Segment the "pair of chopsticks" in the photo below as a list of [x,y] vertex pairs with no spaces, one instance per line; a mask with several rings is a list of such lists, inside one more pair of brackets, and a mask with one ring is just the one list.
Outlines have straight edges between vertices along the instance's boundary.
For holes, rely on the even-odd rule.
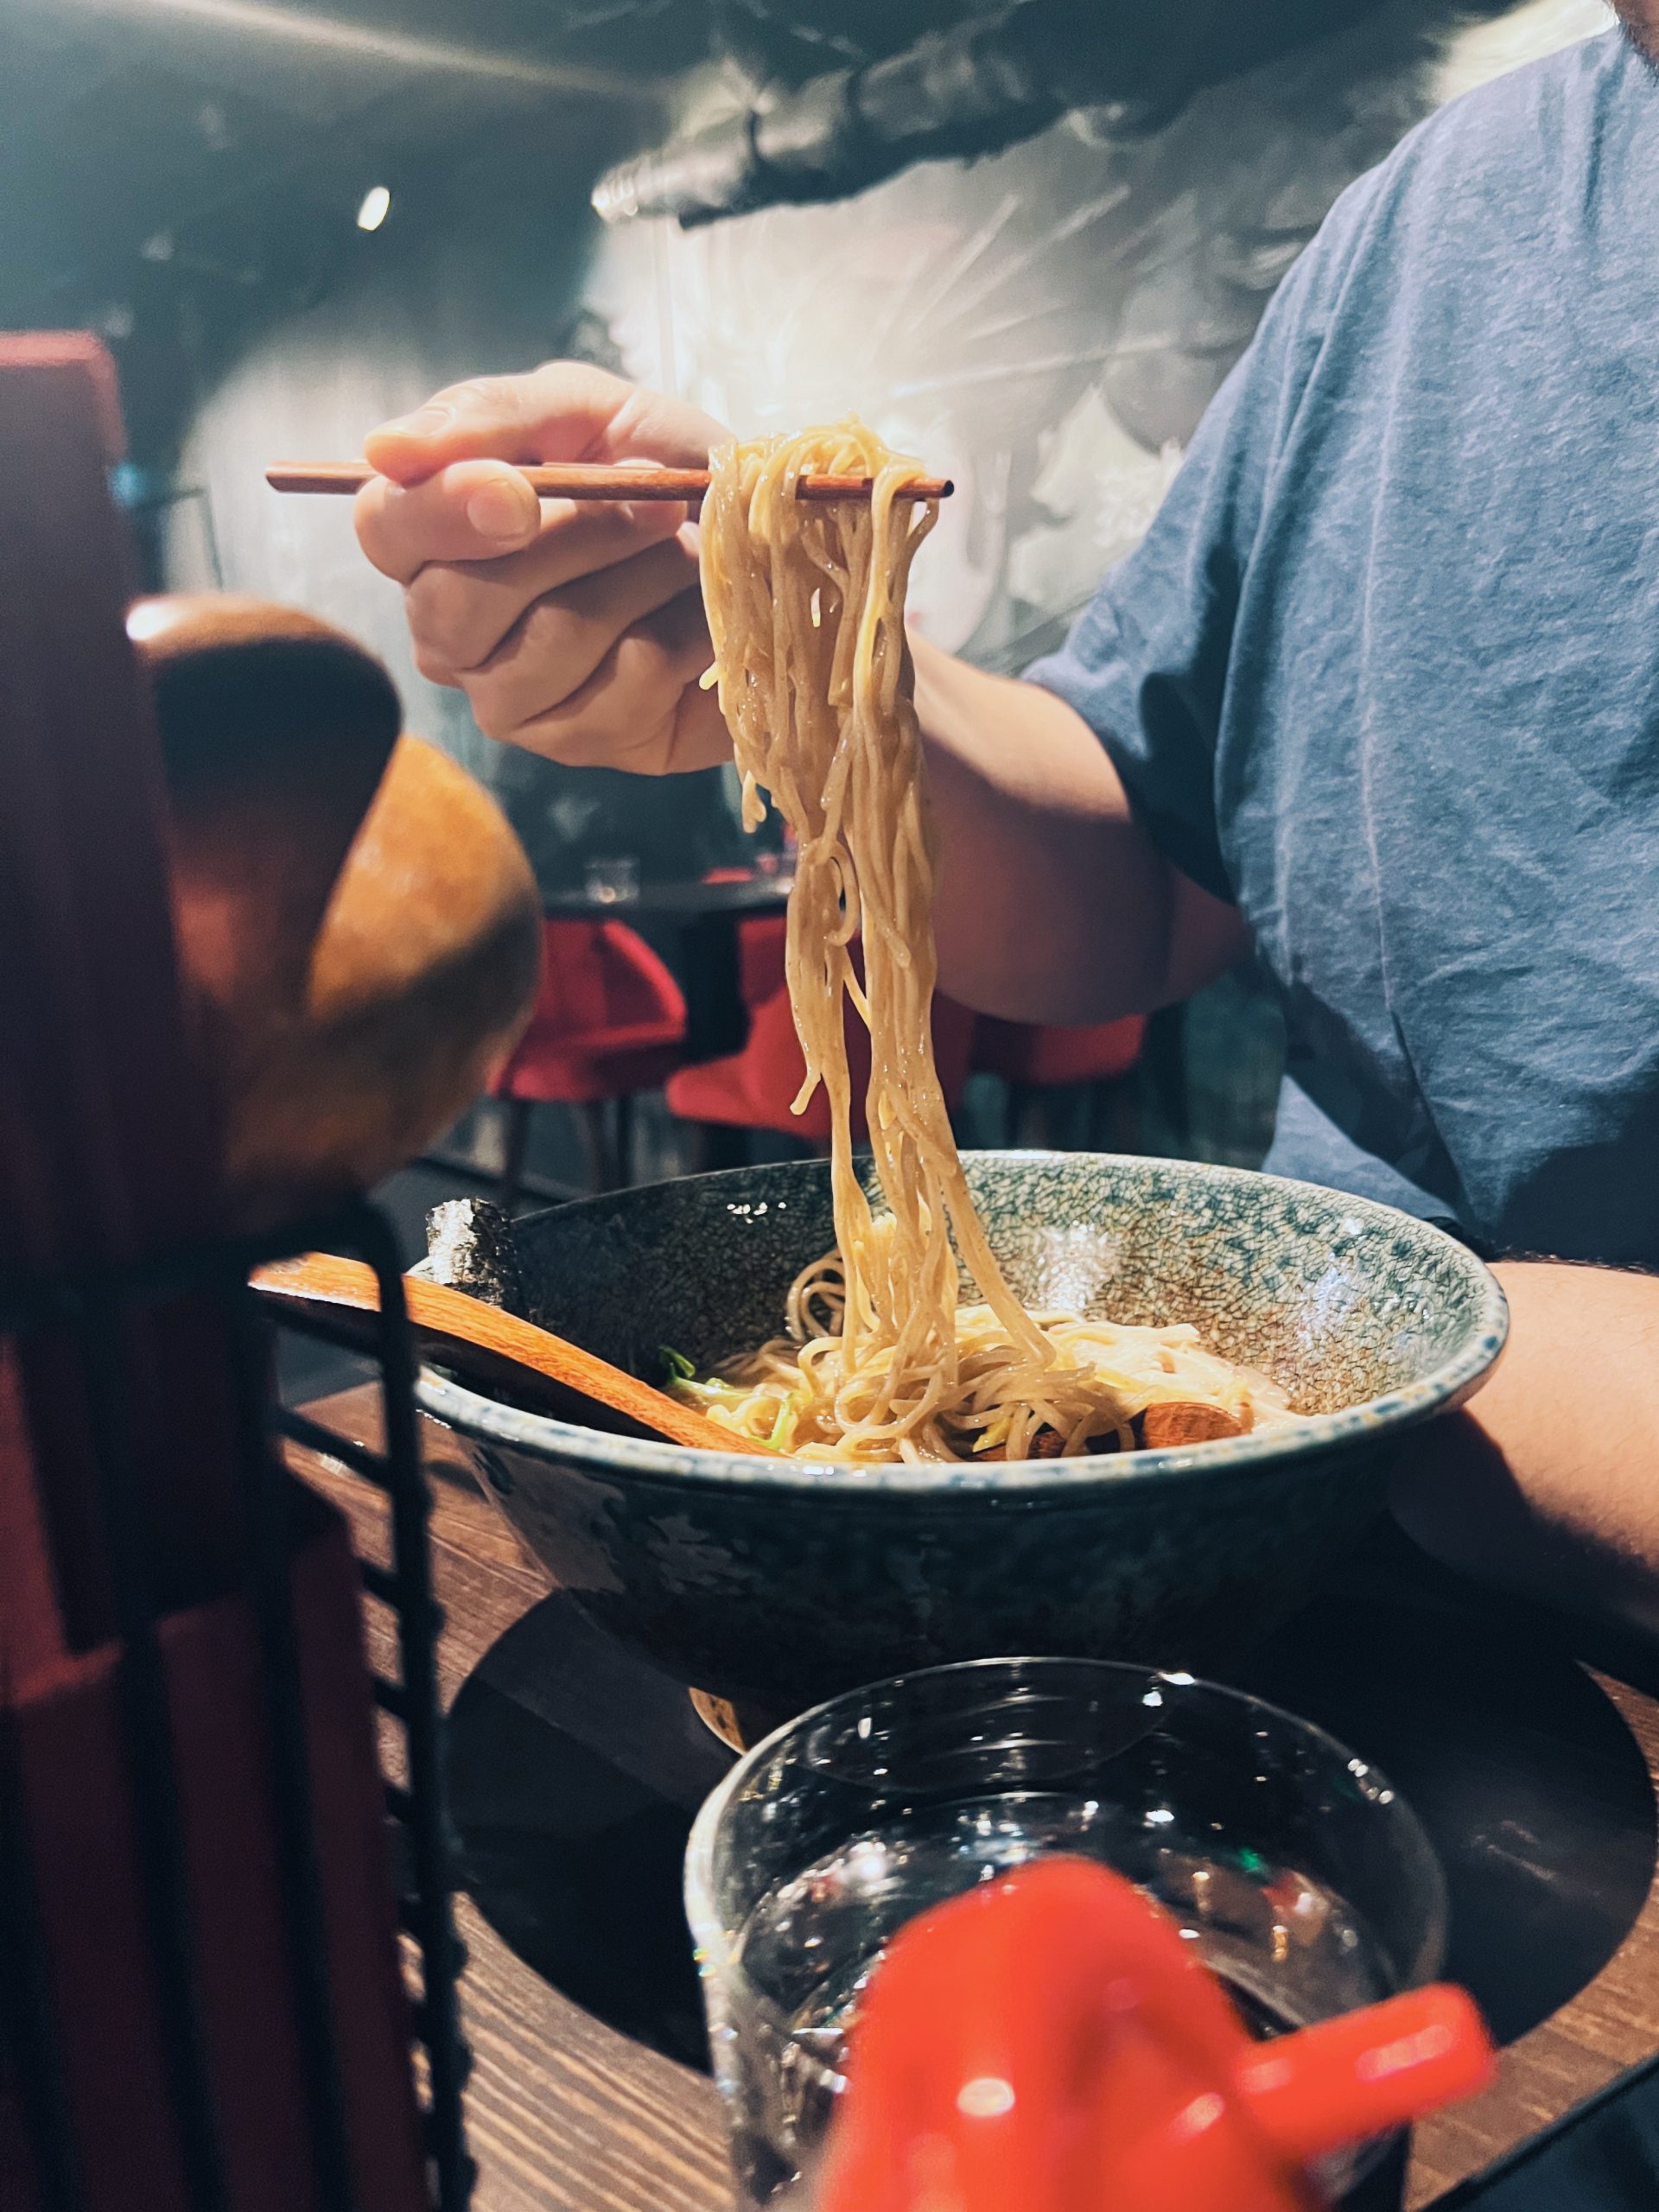
[[[594,500],[666,500],[696,502],[708,492],[710,477],[706,470],[566,463],[525,467],[520,471],[540,496]],[[278,493],[312,494],[352,494],[373,480],[378,472],[360,462],[280,462],[266,469],[267,483]],[[801,499],[817,503],[871,497],[874,480],[868,476],[808,475],[798,479],[797,493]],[[950,497],[955,487],[949,479],[918,478],[902,486],[900,496],[924,501]]]

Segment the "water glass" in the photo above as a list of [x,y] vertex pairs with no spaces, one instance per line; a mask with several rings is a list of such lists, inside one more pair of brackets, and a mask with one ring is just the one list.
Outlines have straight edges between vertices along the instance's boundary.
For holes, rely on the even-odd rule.
[[[703,1984],[715,2075],[727,2103],[742,2203],[750,2209],[799,2202],[839,2092],[845,2033],[885,1944],[903,1923],[931,1905],[1042,1854],[1063,1852],[1103,1859],[1159,1901],[1227,1986],[1253,2032],[1267,2036],[1363,2005],[1433,1977],[1444,1954],[1444,1878],[1418,1820],[1380,1773],[1320,1731],[1256,1700],[1187,1676],[1105,1662],[1019,1657],[937,1669],[850,1693],[804,1714],[749,1752],[706,1803],[691,1834],[686,1902]],[[1323,2179],[1334,2190],[1358,2181],[1384,2146],[1352,2153]]]
[[591,859],[586,866],[585,886],[588,897],[595,903],[606,905],[627,902],[638,898],[640,888],[640,865],[635,856]]

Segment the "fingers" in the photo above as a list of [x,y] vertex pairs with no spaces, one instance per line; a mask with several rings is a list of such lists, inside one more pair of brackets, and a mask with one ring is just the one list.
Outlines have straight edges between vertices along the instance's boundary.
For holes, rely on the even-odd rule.
[[711,656],[697,576],[696,534],[675,505],[558,501],[542,507],[516,465],[568,459],[699,466],[726,432],[708,416],[582,364],[551,363],[525,376],[475,379],[448,388],[413,416],[383,426],[365,442],[365,456],[379,474],[359,496],[355,518],[363,550],[378,569],[404,586],[417,665],[430,678],[463,690],[485,733],[563,760],[659,772],[710,764],[730,755],[716,701],[696,684]]
[[575,696],[627,632],[684,594],[696,592],[697,579],[695,556],[673,539],[533,602],[486,663],[472,671],[450,671],[435,664],[422,671],[439,681],[462,682],[480,728],[492,737],[505,734],[540,713]]
[[456,461],[489,456],[516,462],[592,458],[594,444],[630,397],[632,386],[601,371],[580,364],[554,364],[524,374],[472,378],[441,391],[413,414],[380,426],[365,442],[365,456],[378,471],[402,483],[416,481]]
[[496,559],[530,543],[543,527],[540,503],[531,486],[516,470],[495,461],[459,463],[407,490],[378,476],[357,493],[353,518],[361,550],[378,570],[407,586],[428,563]]
[[376,470],[402,484],[414,483],[457,461],[488,457],[518,462],[643,458],[674,466],[700,466],[724,431],[697,409],[657,395],[586,364],[555,361],[524,375],[473,378],[441,391],[412,415],[380,426],[365,442],[365,456]]
[[[549,502],[539,533],[529,544],[496,558],[435,560],[419,569],[405,591],[405,609],[418,662],[442,673],[441,682],[480,667],[501,646],[508,633],[537,600],[594,574],[606,573],[658,544],[674,540],[683,511],[671,503],[643,503],[636,508],[616,503],[582,503]],[[413,549],[399,545],[395,558]],[[394,495],[412,501],[418,493]]]
[[612,648],[588,680],[567,699],[493,734],[566,765],[612,766],[645,773],[679,772],[729,760],[730,745],[714,690],[702,691],[696,681],[709,663],[710,651],[699,592],[690,589],[632,626]]

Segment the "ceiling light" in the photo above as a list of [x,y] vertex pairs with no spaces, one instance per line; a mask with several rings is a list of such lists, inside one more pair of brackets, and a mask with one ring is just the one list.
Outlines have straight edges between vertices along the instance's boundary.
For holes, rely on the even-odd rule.
[[378,231],[385,220],[391,205],[391,195],[389,187],[378,183],[366,192],[358,209],[355,219],[356,227],[367,233]]

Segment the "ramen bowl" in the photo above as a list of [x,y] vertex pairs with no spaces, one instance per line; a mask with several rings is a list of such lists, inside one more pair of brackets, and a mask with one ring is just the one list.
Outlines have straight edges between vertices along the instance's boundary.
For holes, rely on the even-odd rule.
[[[855,1467],[707,1452],[576,1427],[486,1397],[428,1370],[418,1386],[423,1409],[452,1429],[482,1484],[554,1579],[599,1624],[644,1650],[677,1680],[761,1716],[785,1717],[839,1690],[929,1665],[1018,1652],[1122,1659],[1200,1671],[1281,1619],[1319,1583],[1381,1510],[1390,1462],[1412,1428],[1468,1398],[1499,1356],[1507,1327],[1503,1293],[1476,1257],[1435,1228],[1381,1205],[1306,1185],[1199,1163],[1009,1151],[966,1155],[967,1176],[999,1260],[1024,1301],[1139,1324],[1192,1321],[1210,1347],[1275,1377],[1309,1420],[1198,1446],[1071,1460]],[[668,1346],[706,1369],[777,1333],[791,1280],[834,1243],[828,1163],[810,1160],[696,1177],[567,1205],[518,1224],[518,1256],[534,1319],[636,1373],[660,1382]]]

